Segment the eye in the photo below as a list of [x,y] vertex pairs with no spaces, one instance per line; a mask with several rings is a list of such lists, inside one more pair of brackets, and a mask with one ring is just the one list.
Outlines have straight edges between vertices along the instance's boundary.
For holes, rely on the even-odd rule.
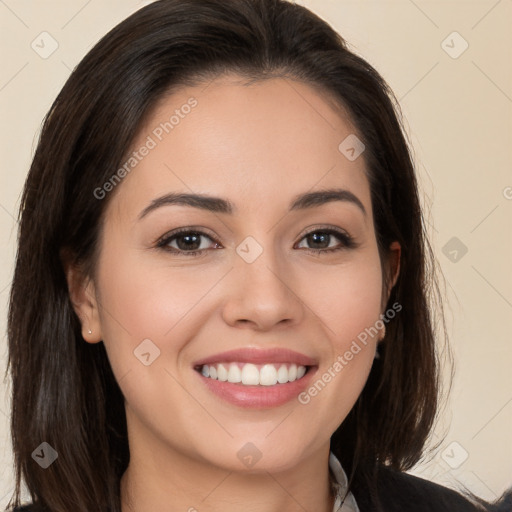
[[188,228],[184,228],[167,234],[157,242],[157,247],[175,253],[179,253],[191,256],[200,254],[208,248],[209,243],[203,243],[203,239],[207,239],[214,243],[216,248],[220,247],[220,245],[204,232]]
[[[307,252],[311,252],[315,254],[324,253],[329,253],[345,249],[349,249],[357,247],[357,245],[353,238],[345,232],[330,228],[328,229],[323,229],[312,231],[307,234],[300,240],[313,245],[313,247],[305,248]],[[336,245],[336,243],[333,247],[332,243],[336,237],[341,242]]]
[[[164,235],[156,244],[157,247],[175,254],[187,256],[191,256],[204,255],[208,249],[212,248],[216,249],[222,247],[213,238],[204,232],[193,228],[182,228]],[[297,247],[306,251],[317,255],[320,254],[330,253],[346,249],[354,248],[358,245],[350,235],[343,231],[330,228],[325,228],[309,232],[302,239]],[[312,247],[301,247],[302,241],[314,246]],[[338,241],[337,245],[335,242],[336,238]]]

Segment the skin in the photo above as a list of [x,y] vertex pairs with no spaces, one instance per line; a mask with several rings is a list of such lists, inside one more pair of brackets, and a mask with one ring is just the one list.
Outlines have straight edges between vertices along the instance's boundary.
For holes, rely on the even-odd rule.
[[[140,149],[154,129],[192,96],[199,102],[118,185],[107,207],[95,280],[87,279],[75,266],[67,269],[72,299],[83,324],[83,338],[90,343],[104,342],[111,365],[125,398],[131,462],[121,481],[122,511],[218,511],[285,512],[302,509],[331,512],[333,505],[328,482],[329,439],[354,405],[370,373],[379,336],[370,337],[367,344],[307,406],[294,399],[284,405],[263,410],[245,409],[223,401],[206,388],[193,368],[194,360],[239,347],[289,348],[317,359],[321,376],[366,328],[374,325],[384,311],[382,269],[376,242],[369,185],[365,172],[364,154],[352,163],[337,148],[349,134],[357,133],[344,112],[323,92],[289,79],[274,78],[248,85],[238,76],[226,75],[206,85],[184,88],[160,101],[132,146]],[[140,213],[156,198],[170,192],[192,192],[227,198],[238,210],[238,214],[214,213],[182,205],[164,205],[138,220]],[[192,226],[208,234],[201,239],[202,254],[194,257],[158,249],[155,241],[173,229]],[[356,204],[335,200],[306,210],[288,211],[289,204],[296,195],[326,188],[345,188],[357,196],[366,210],[366,217]],[[304,235],[330,227],[346,231],[358,243],[356,248],[343,248],[343,242],[334,235],[323,245],[313,245]],[[146,367],[132,353],[144,339],[149,339],[160,349],[160,356]],[[254,238],[264,251],[253,263],[247,263],[235,250],[248,235]],[[263,456],[251,469],[243,465],[236,454],[247,442],[253,443]],[[399,271],[400,246],[395,242],[390,248],[390,269],[393,286]],[[308,248],[341,247],[333,253],[307,252]],[[170,244],[176,250],[184,247],[175,238]]]

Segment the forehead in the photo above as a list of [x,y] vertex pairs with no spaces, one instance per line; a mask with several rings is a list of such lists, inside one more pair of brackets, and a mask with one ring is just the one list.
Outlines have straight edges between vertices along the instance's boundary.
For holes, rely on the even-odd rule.
[[161,99],[154,108],[136,137],[124,164],[127,171],[111,202],[119,213],[132,218],[154,198],[168,192],[204,193],[228,198],[241,209],[288,205],[290,198],[308,191],[335,187],[347,189],[356,194],[370,213],[371,207],[364,155],[352,161],[340,150],[340,144],[357,133],[345,110],[326,93],[305,84],[286,78],[273,78],[248,84],[240,77],[229,75],[192,87],[184,87]]

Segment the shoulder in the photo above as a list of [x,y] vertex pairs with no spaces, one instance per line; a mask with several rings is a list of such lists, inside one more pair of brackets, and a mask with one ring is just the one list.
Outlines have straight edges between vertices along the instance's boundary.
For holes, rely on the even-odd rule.
[[382,512],[479,512],[487,510],[480,505],[475,504],[456,491],[438,484],[407,473],[398,471],[385,466],[379,466],[377,474],[377,496],[370,496],[368,492],[355,482],[353,493],[360,508],[360,512],[377,512],[376,503],[378,498],[382,506]]

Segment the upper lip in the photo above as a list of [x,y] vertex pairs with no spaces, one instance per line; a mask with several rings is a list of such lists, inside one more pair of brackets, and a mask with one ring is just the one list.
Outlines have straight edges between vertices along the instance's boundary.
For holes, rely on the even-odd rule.
[[241,348],[212,355],[197,361],[194,364],[195,367],[200,366],[226,362],[243,362],[256,364],[273,363],[290,363],[305,366],[316,366],[318,361],[308,356],[288,349],[276,348],[267,349],[251,348]]

